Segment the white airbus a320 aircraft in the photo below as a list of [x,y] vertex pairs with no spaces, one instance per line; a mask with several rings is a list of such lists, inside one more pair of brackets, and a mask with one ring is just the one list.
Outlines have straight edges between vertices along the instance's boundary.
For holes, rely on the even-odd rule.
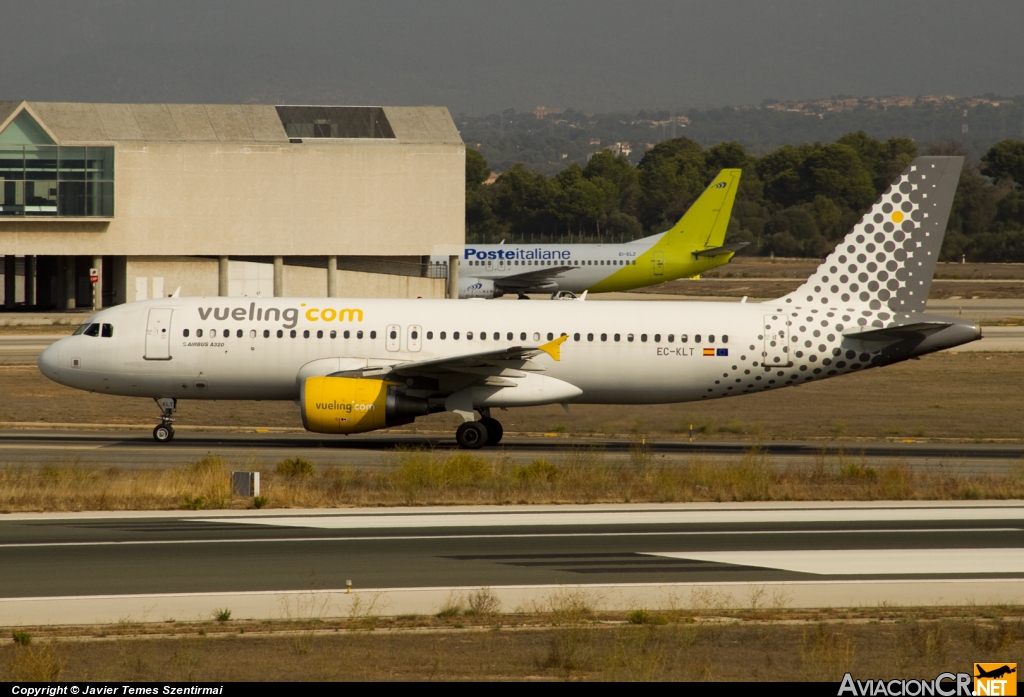
[[455,437],[463,448],[499,443],[503,428],[491,415],[492,408],[571,403],[644,404],[706,400],[792,386],[893,363],[976,340],[982,335],[976,323],[923,313],[963,160],[958,157],[921,157],[911,163],[804,285],[786,297],[762,303],[642,302],[596,302],[496,303],[480,300],[343,300],[319,298],[169,298],[131,303],[104,310],[41,354],[38,367],[48,378],[68,386],[100,393],[156,398],[163,411],[153,437],[170,441],[177,399],[297,400],[305,428],[318,433],[349,434],[405,424],[432,412],[451,411],[464,417]]

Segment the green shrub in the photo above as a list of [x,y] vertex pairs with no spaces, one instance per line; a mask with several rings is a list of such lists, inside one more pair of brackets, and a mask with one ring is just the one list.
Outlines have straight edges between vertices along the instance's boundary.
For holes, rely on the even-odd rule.
[[32,638],[28,632],[24,630],[13,630],[12,636],[14,643],[20,646],[28,646],[31,644]]
[[294,478],[310,478],[316,474],[316,469],[312,462],[300,457],[294,457],[283,460],[276,465],[276,472],[281,475]]

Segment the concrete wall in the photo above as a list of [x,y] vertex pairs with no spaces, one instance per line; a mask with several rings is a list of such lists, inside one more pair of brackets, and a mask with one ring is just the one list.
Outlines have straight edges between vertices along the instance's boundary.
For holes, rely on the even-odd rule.
[[[156,297],[157,291],[164,297],[171,295],[180,287],[180,296],[218,296],[218,260],[190,257],[119,257],[114,259],[114,304]],[[347,271],[337,271],[338,292],[341,297],[384,298],[445,298],[445,280]],[[325,297],[327,293],[327,270],[286,264],[284,268],[284,296]],[[229,279],[234,277],[235,283],[229,283],[229,292],[233,295],[255,295],[256,284],[247,284],[249,293],[240,281],[246,277],[261,277],[266,275],[264,267],[269,267],[272,279],[272,265],[247,262],[230,262]],[[261,296],[272,296],[272,280],[269,292],[260,292]],[[257,288],[265,291],[265,282]],[[144,289],[145,298],[139,296]]]
[[187,254],[204,255],[378,255],[383,254],[420,255],[456,253],[464,241],[464,146],[448,144],[401,144],[391,140],[309,140],[300,144],[154,143],[117,143],[115,155],[115,217],[107,222],[16,219],[0,219],[0,247],[6,254],[139,256]]

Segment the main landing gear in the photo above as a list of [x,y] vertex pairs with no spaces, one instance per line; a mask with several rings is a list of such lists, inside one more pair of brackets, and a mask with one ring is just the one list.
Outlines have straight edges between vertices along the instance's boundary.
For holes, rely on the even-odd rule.
[[162,413],[160,418],[161,423],[154,428],[153,433],[153,437],[157,442],[164,443],[168,442],[174,438],[174,431],[172,425],[175,420],[173,414],[176,407],[176,400],[173,398],[157,398],[155,400],[162,409]]
[[490,417],[490,410],[486,408],[479,409],[481,416],[480,420],[466,422],[460,425],[456,433],[456,439],[460,447],[466,449],[478,449],[484,446],[495,446],[501,441],[503,434],[503,429],[499,421]]

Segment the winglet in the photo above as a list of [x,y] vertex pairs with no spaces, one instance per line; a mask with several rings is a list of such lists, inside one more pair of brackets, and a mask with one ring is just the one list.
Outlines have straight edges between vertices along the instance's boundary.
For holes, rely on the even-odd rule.
[[542,351],[548,354],[556,361],[560,361],[560,346],[568,339],[568,335],[563,335],[538,347]]

